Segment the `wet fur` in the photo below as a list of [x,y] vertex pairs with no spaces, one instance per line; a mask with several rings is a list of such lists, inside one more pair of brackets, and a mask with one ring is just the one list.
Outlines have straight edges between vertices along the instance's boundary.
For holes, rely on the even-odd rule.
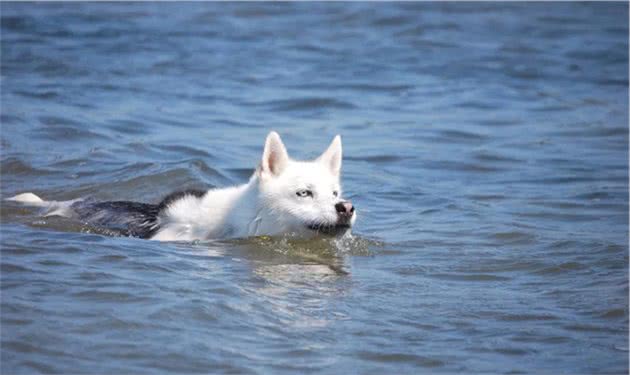
[[[248,182],[242,185],[205,191],[191,190],[176,192],[167,196],[158,204],[123,201],[98,202],[87,200],[79,200],[59,202],[45,201],[31,193],[24,193],[8,199],[10,200],[44,208],[46,216],[57,215],[76,219],[86,224],[111,230],[122,235],[164,241],[222,238],[292,234],[302,237],[310,237],[321,234],[338,234],[348,232],[356,218],[352,204],[341,199],[340,173],[342,155],[341,140],[338,135],[320,157],[311,161],[298,161],[290,158],[285,147],[277,133],[272,132],[267,136],[260,164]],[[348,206],[353,210],[337,211],[339,204]]]
[[96,202],[84,201],[79,201],[72,203],[70,207],[75,217],[80,221],[90,225],[106,228],[115,231],[121,235],[148,239],[154,236],[160,229],[159,216],[168,206],[181,199],[187,196],[193,196],[199,198],[203,197],[208,191],[194,190],[187,190],[172,193],[167,196],[158,204],[153,204],[125,201]]

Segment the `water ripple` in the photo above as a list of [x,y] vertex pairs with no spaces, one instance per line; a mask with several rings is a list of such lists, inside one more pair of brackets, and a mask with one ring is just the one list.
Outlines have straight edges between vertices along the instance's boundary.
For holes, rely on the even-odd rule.
[[265,102],[261,104],[275,111],[306,111],[310,110],[341,109],[352,109],[357,107],[353,104],[347,101],[331,98],[310,97],[312,98],[301,98],[282,100],[277,100]]
[[248,180],[260,159],[266,133],[277,130],[296,160],[318,155],[336,133],[343,135],[343,195],[357,206],[358,219],[351,238],[304,240],[269,238],[169,243],[120,237],[118,233],[57,216],[41,217],[38,209],[4,201],[0,210],[1,373],[332,373],[628,373],[628,4],[624,3],[220,3],[2,3],[0,178],[1,199],[30,190],[47,199],[132,200],[153,203],[175,190],[229,185]]

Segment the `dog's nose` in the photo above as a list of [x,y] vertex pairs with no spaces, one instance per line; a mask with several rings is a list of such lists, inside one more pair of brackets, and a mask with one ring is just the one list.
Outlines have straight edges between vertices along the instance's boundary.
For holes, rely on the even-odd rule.
[[342,201],[344,202],[340,202],[335,205],[335,208],[338,214],[344,216],[351,216],[353,213],[355,209],[351,202],[349,201]]

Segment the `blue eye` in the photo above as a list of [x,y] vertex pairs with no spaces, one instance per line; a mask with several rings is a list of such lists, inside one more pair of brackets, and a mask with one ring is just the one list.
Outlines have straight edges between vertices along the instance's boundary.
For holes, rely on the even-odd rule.
[[296,195],[299,197],[312,197],[313,195],[312,191],[310,190],[300,190],[296,192]]

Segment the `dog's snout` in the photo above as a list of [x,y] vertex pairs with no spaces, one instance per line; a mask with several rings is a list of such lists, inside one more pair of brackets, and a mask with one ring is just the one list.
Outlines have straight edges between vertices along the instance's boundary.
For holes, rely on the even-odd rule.
[[353,213],[355,209],[351,202],[349,201],[343,201],[345,202],[340,202],[335,205],[335,208],[338,214],[346,216],[351,216]]

